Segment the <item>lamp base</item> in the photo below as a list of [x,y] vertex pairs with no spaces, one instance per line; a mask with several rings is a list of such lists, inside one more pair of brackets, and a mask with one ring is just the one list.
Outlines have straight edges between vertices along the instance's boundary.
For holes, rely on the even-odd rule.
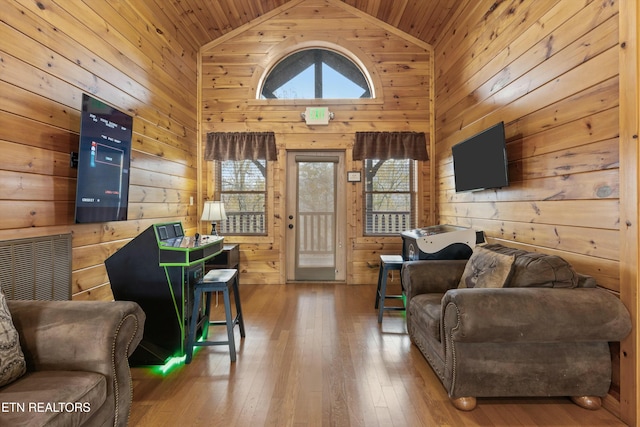
[[212,236],[218,236],[218,233],[216,229],[216,222],[212,222],[212,226],[211,233]]

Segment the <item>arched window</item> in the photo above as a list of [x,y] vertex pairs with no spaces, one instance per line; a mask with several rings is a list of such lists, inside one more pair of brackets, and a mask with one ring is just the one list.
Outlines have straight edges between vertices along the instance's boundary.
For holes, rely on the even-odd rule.
[[288,56],[271,69],[264,82],[260,95],[261,99],[350,99],[371,98],[372,91],[368,80],[363,72],[352,60],[341,54],[331,50],[317,48],[298,51]]

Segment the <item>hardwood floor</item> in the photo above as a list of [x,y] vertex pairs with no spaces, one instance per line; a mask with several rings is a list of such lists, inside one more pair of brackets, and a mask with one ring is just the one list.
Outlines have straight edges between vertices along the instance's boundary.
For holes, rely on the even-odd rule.
[[[377,324],[377,312],[374,308],[375,286],[353,286],[325,284],[267,285],[240,285],[247,337],[238,345],[237,363],[230,363],[227,346],[201,347],[190,365],[184,365],[162,376],[147,368],[132,368],[134,383],[134,399],[130,421],[133,426],[387,426],[625,426],[607,410],[589,411],[578,407],[565,398],[521,399],[478,399],[478,407],[472,412],[461,412],[452,407],[444,389],[417,348],[411,344],[405,328],[404,312],[385,313],[382,325]],[[211,334],[223,334],[223,328],[212,328]]]

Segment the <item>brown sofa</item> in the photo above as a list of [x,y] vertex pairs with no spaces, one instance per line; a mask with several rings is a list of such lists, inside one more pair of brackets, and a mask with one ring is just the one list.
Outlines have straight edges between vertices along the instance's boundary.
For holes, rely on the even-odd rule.
[[631,321],[627,310],[616,296],[597,286],[593,277],[577,274],[571,266],[560,257],[519,250],[495,244],[476,248],[469,260],[438,260],[405,262],[401,275],[406,294],[407,329],[413,343],[417,346],[440,379],[455,407],[462,410],[475,409],[477,397],[550,396],[567,396],[581,406],[591,409],[601,407],[601,397],[608,393],[611,381],[611,357],[609,343],[621,340],[631,331]]
[[132,401],[132,386],[128,358],[142,338],[145,314],[136,303],[123,301],[111,302],[49,301],[6,301],[18,334],[26,365],[26,374],[0,389],[0,400],[3,406],[0,412],[0,425],[23,426],[126,426]]

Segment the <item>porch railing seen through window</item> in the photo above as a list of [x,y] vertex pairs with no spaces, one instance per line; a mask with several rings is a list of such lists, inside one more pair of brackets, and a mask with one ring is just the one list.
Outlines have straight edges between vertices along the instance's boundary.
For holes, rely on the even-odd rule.
[[219,226],[220,234],[223,235],[262,234],[266,230],[265,223],[265,212],[226,212],[228,218],[219,222]]
[[377,211],[367,212],[366,219],[366,229],[368,234],[398,234],[404,231],[412,228],[411,216],[411,212],[399,212],[395,211],[391,212]]
[[[218,223],[218,229],[222,235],[249,234],[261,233],[265,228],[265,222],[266,218],[264,212],[227,212],[227,219]],[[403,231],[411,229],[411,212],[384,212],[378,211],[369,213],[366,218],[368,232],[372,234],[398,234]],[[300,228],[303,248],[326,250],[334,244],[333,237],[319,234],[320,229],[320,225],[328,225],[329,214],[318,213],[308,214],[302,214]]]

